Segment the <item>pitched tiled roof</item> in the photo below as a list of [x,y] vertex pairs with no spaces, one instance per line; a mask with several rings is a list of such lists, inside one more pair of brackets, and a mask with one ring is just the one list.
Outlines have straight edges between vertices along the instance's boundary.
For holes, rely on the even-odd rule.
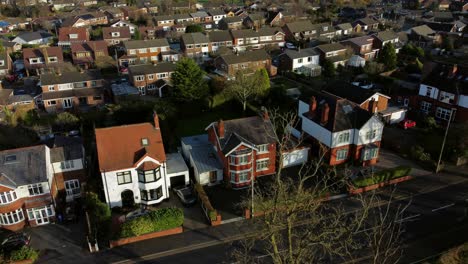
[[289,58],[294,59],[307,57],[312,56],[317,56],[318,54],[315,50],[314,48],[305,48],[307,49],[295,50],[287,49],[284,54],[286,54]]
[[27,42],[40,39],[52,37],[52,35],[46,32],[42,31],[41,32],[37,31],[35,32],[25,32],[18,35],[17,38],[21,38],[23,40]]
[[[87,28],[81,27],[83,28],[69,27],[61,27],[59,30],[59,35],[58,40],[61,41],[88,41],[89,39]],[[75,39],[70,39],[70,34],[77,34],[77,38]]]
[[52,73],[42,74],[40,77],[41,85],[63,84],[67,83],[71,83],[83,81],[99,80],[103,78],[102,77],[101,74],[99,70],[87,70],[89,71],[79,72],[63,72],[61,75]]
[[[256,146],[276,142],[274,127],[269,119],[265,120],[262,116],[255,116],[251,117],[222,121],[224,124],[225,137],[219,139],[221,148],[224,154],[227,154],[241,143],[244,143],[256,147]],[[218,132],[218,122],[215,122],[210,125]]]
[[69,160],[81,159],[84,155],[83,150],[82,139],[80,138],[60,136],[56,136],[51,143],[50,148],[51,148],[50,153],[51,162],[59,162]]
[[430,35],[435,34],[435,30],[434,32],[431,28],[426,25],[420,25],[422,26],[413,27],[411,30],[416,34],[422,36],[426,36]]
[[[142,123],[140,124],[128,125],[96,129],[95,131],[98,156],[100,170],[103,172],[131,168],[135,167],[137,162],[143,157],[148,156],[161,162],[166,162],[166,157],[160,129],[155,127],[149,123]],[[142,146],[142,139],[148,139],[148,146]]]
[[149,74],[156,73],[171,72],[175,71],[176,65],[176,64],[169,62],[163,62],[153,65],[149,64],[137,65],[133,65],[129,66],[129,73],[134,76],[136,75]]
[[346,49],[347,48],[343,45],[339,43],[333,43],[329,44],[325,44],[317,46],[316,48],[324,52],[325,53],[333,51],[342,50]]
[[182,35],[182,41],[186,44],[195,44],[208,43],[210,42],[207,36],[200,32],[195,32],[197,33],[187,33]]
[[123,43],[125,48],[128,49],[150,48],[153,47],[165,47],[169,46],[169,44],[166,38],[160,38],[162,39],[144,40],[135,40],[127,41]]
[[[349,83],[343,82],[339,83],[334,83],[325,87],[325,91],[342,98],[347,99],[359,105],[363,103],[373,95],[378,93],[370,89],[364,89],[358,86],[353,85]],[[378,94],[388,98],[391,98],[387,96],[382,94]]]
[[253,50],[255,51],[250,51],[238,54],[229,55],[225,55],[221,58],[228,64],[234,64],[247,62],[254,61],[259,61],[272,59],[270,57],[265,50]]
[[221,30],[219,31],[213,31],[208,33],[208,36],[211,42],[217,42],[232,41],[232,37],[229,31]]
[[[129,27],[103,27],[102,30],[103,34],[103,38],[104,40],[109,39],[130,39],[131,37],[131,35]],[[113,31],[114,32],[119,32],[119,36],[112,36]]]
[[399,38],[398,37],[398,36],[395,32],[390,30],[385,30],[387,31],[381,31],[375,34],[374,36],[383,42],[391,40]]
[[310,21],[306,20],[308,21],[300,21],[288,23],[287,22],[286,27],[293,33],[303,32],[306,31],[310,31],[316,28],[314,26]]

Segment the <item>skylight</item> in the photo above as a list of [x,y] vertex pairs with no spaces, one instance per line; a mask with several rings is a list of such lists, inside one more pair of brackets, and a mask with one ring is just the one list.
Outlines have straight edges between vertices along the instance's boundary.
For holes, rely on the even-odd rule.
[[142,138],[141,141],[142,146],[148,146],[149,144],[149,142],[147,138]]
[[17,159],[16,155],[9,155],[5,156],[5,158],[4,163],[7,164],[14,163],[18,160]]

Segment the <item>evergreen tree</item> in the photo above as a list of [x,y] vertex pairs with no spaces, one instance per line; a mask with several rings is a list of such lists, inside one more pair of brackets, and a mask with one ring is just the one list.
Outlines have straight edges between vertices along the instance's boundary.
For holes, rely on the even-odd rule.
[[186,33],[203,32],[203,27],[201,25],[197,24],[191,24],[193,25],[188,25],[186,28]]
[[177,63],[175,71],[172,75],[172,81],[174,88],[174,93],[176,100],[183,101],[193,101],[202,99],[206,97],[209,92],[209,88],[207,83],[204,79],[205,73],[192,59],[188,58],[183,58]]
[[388,70],[386,71],[395,69],[397,64],[397,58],[396,51],[392,43],[388,43],[386,44],[385,44],[378,57],[378,62],[379,62],[385,65],[385,69]]
[[335,75],[336,71],[334,64],[331,61],[327,59],[326,58],[323,62],[322,69],[323,69],[322,74],[326,77],[333,77]]

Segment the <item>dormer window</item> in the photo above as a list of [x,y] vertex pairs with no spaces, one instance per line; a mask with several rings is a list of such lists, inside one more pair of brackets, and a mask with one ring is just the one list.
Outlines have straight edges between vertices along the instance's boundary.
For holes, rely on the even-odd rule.
[[113,37],[120,37],[120,32],[112,32],[111,35]]
[[58,60],[58,58],[56,57],[49,57],[48,60],[50,62],[57,62]]
[[78,38],[78,34],[70,34],[69,37],[71,39],[77,39]]
[[141,141],[142,146],[148,146],[149,144],[149,142],[147,138],[142,138]]
[[0,60],[0,66],[4,66],[5,64],[4,60]]
[[7,164],[16,163],[17,159],[16,155],[9,155],[5,156],[4,160],[4,164]]

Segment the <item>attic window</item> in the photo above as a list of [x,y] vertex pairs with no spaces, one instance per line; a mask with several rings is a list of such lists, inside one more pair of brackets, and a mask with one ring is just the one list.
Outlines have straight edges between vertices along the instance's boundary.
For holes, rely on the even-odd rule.
[[71,39],[77,39],[78,38],[78,34],[70,34],[69,37]]
[[142,138],[141,141],[142,146],[148,146],[149,144],[149,142],[147,138]]
[[5,160],[4,163],[7,164],[14,163],[18,160],[17,159],[16,155],[7,155],[9,156],[5,156]]
[[111,35],[113,37],[119,37],[120,36],[120,32],[112,32]]

